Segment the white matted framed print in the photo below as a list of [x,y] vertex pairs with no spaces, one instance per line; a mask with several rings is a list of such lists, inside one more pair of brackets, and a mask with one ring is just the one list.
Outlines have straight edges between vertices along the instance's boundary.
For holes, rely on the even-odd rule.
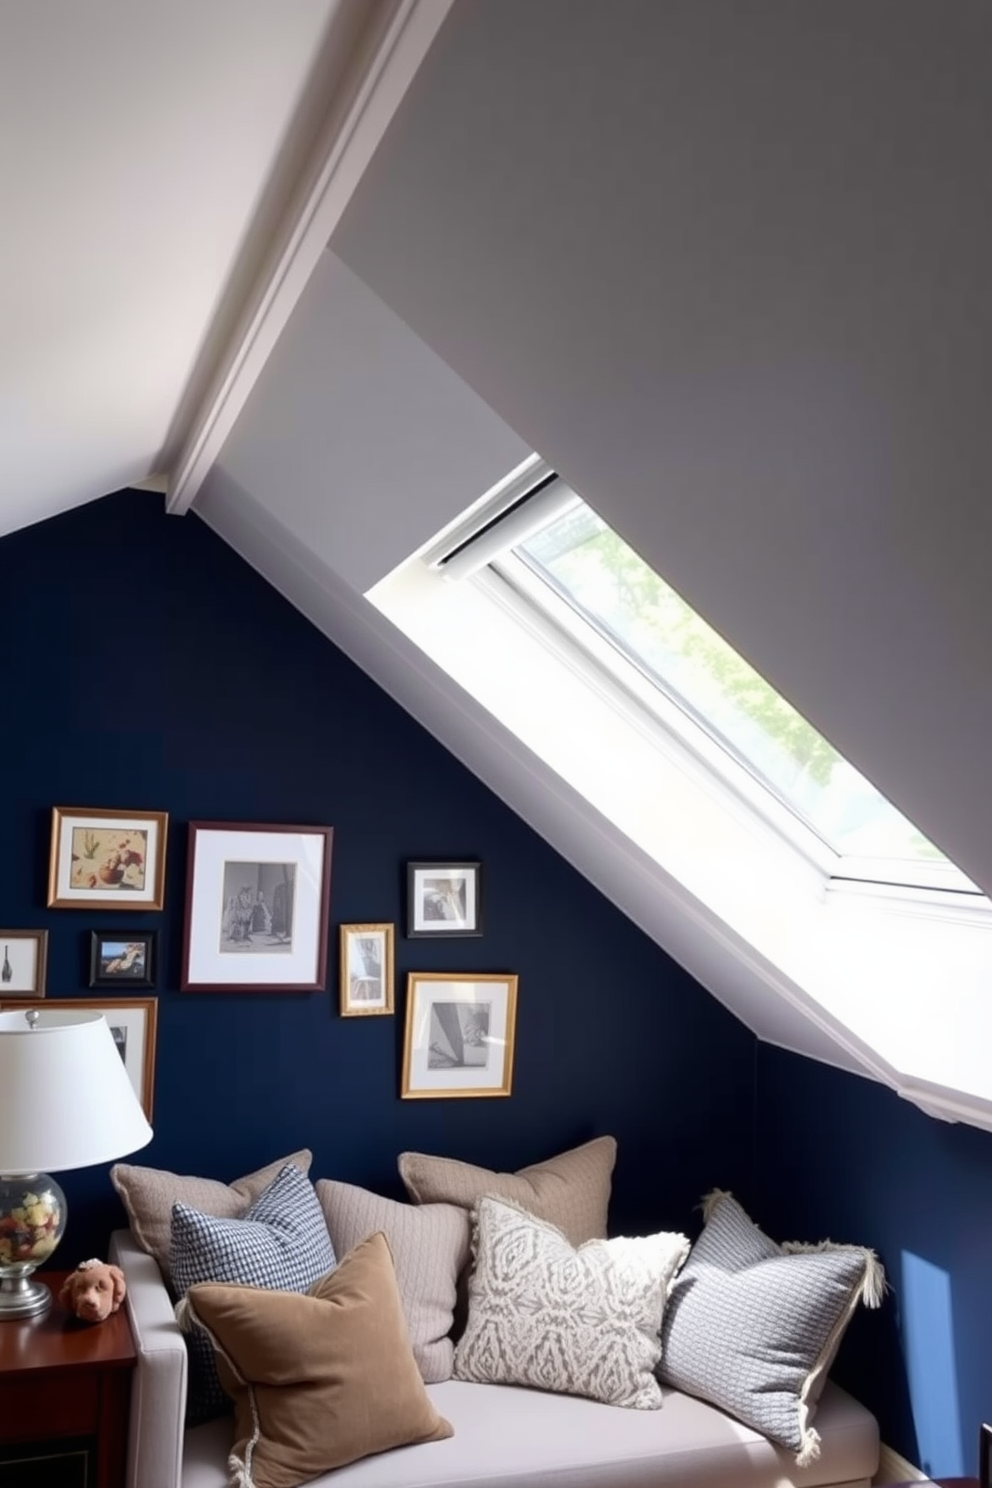
[[0,998],[42,999],[45,995],[48,932],[44,930],[15,930],[1,929],[0,934]]
[[482,934],[481,862],[475,861],[448,861],[412,861],[407,863],[407,909],[406,934],[408,938],[477,936]]
[[321,826],[273,825],[191,821],[189,829],[186,906],[181,989],[192,991],[318,991],[326,985],[329,898],[333,828]]
[[[108,999],[90,998],[50,999],[38,1004],[39,1011],[53,1012],[57,1010],[75,1011],[86,1010],[102,1014],[105,1018],[132,1085],[148,1121],[152,1121],[153,1109],[158,1000],[154,997],[128,998],[116,997]],[[0,995],[0,1012],[15,1007],[27,1010],[32,1004],[27,1002],[9,1003]]]
[[162,910],[164,902],[166,845],[168,813],[53,807],[47,906],[60,908],[134,910]]
[[391,923],[340,925],[340,1016],[391,1015],[394,1009],[394,928]]
[[410,973],[408,979],[401,1098],[510,1096],[512,1083],[518,977],[507,974]]

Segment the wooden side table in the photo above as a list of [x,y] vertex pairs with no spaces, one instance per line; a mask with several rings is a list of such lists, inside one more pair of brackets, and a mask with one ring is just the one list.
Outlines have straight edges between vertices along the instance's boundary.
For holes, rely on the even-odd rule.
[[[65,1310],[57,1299],[67,1272],[35,1273],[53,1292],[52,1308],[42,1316],[0,1321],[0,1488],[28,1481],[27,1465],[37,1462],[40,1476],[41,1460],[48,1458],[53,1482],[76,1482],[69,1459],[85,1463],[87,1471],[77,1479],[95,1488],[123,1488],[126,1459],[131,1376],[137,1359],[125,1308],[99,1324],[85,1325]],[[61,1457],[66,1461],[62,1470],[52,1462]]]

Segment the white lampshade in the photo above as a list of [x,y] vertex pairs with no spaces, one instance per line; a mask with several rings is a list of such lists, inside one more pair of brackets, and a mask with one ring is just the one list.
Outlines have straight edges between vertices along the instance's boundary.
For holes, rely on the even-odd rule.
[[24,1011],[0,1013],[0,1173],[12,1176],[68,1170],[114,1160],[145,1146],[153,1136],[104,1016],[88,1010],[72,1010],[39,1011],[32,1029]]

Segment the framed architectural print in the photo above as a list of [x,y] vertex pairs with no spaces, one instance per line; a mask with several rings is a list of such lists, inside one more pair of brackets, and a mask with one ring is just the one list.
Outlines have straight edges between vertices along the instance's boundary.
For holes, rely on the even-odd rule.
[[312,991],[326,985],[329,899],[333,828],[322,826],[268,825],[200,821],[189,824],[186,907],[181,990]]
[[[153,1108],[158,1001],[155,997],[95,999],[75,997],[58,1001],[49,999],[39,1006],[39,1010],[87,1010],[100,1013],[105,1017],[134,1089],[147,1119],[152,1122]],[[8,1010],[7,1000],[0,994],[0,1011]],[[31,1003],[22,1002],[11,1005],[23,1010]]]
[[7,999],[14,998],[37,999],[45,996],[48,931],[44,930],[4,930],[0,931],[0,998]]
[[340,1012],[342,1016],[390,1015],[394,1010],[394,926],[387,924],[342,924],[340,928]]
[[481,895],[481,863],[474,861],[450,862],[428,862],[416,861],[407,863],[407,918],[406,933],[408,938],[477,936],[482,934]]
[[48,895],[47,906],[62,908],[132,910],[161,910],[164,903],[164,878],[168,813],[54,807],[52,817]]
[[90,987],[144,988],[154,986],[157,936],[157,931],[137,932],[126,936],[117,931],[92,931],[90,939]]
[[518,977],[514,975],[491,974],[410,973],[408,980],[401,1096],[407,1098],[507,1096],[511,1093]]

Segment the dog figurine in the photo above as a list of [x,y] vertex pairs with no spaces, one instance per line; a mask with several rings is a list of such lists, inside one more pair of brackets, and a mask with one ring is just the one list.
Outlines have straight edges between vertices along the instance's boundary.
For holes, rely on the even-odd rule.
[[125,1278],[120,1267],[91,1258],[81,1263],[68,1277],[60,1290],[59,1301],[80,1320],[90,1323],[101,1322],[119,1309],[126,1292]]

